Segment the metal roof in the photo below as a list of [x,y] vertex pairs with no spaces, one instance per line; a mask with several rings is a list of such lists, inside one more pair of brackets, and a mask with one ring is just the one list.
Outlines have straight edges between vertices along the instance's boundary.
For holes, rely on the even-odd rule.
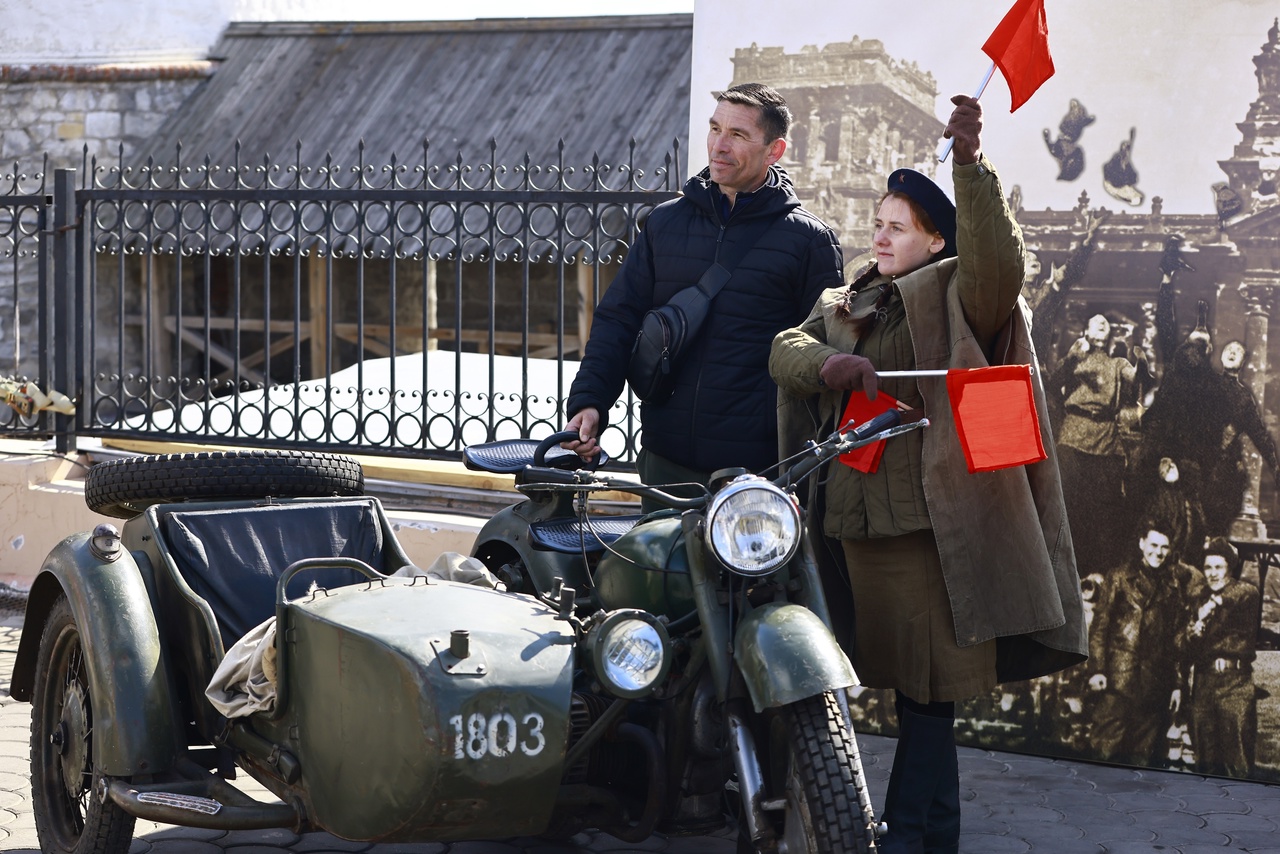
[[631,139],[637,140],[634,164],[651,175],[680,139],[680,161],[686,161],[692,43],[692,15],[644,15],[584,18],[500,19],[454,22],[334,23],[232,23],[210,54],[218,69],[128,161],[141,166],[149,156],[160,166],[174,165],[180,141],[182,165],[232,165],[238,140],[241,165],[252,166],[268,154],[274,163],[288,165],[299,156],[305,164],[323,163],[326,153],[340,166],[353,166],[364,142],[364,164],[381,168],[393,154],[410,168],[424,161],[424,140],[429,141],[428,163],[436,165],[464,162],[473,166],[490,161],[490,140],[497,140],[496,163],[518,164],[528,152],[534,165],[555,165],[561,140],[565,145],[564,164],[580,171],[598,153],[602,162],[615,166],[627,163]]

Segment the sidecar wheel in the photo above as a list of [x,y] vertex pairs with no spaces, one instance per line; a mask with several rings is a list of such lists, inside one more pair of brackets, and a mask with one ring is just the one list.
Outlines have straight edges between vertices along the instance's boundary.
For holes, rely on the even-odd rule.
[[302,451],[228,451],[216,452],[151,455],[112,460],[93,466],[86,475],[85,500],[92,511],[119,518],[130,518],[152,504],[188,500],[221,500],[362,495],[364,491],[363,473],[359,463],[350,457],[333,454]]
[[31,780],[35,822],[41,850],[47,854],[126,854],[131,844],[136,819],[100,796],[103,777],[94,762],[94,705],[79,630],[66,597],[59,597],[50,613],[40,642],[35,687],[32,697]]
[[833,693],[829,692],[781,708],[773,719],[770,734],[769,776],[771,796],[785,798],[785,806],[776,825],[780,851],[820,854],[865,854],[876,850],[872,832],[861,820],[859,789],[865,785],[856,746],[845,729],[841,711]]

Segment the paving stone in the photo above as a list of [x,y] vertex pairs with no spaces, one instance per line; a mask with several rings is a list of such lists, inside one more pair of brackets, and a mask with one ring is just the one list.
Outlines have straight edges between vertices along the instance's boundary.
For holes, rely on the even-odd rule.
[[1204,820],[1206,829],[1231,835],[1237,832],[1277,832],[1277,823],[1262,816],[1232,813],[1210,813],[1200,815]]
[[984,834],[969,834],[962,831],[960,846],[960,852],[979,854],[1023,854],[1032,850],[1031,844],[1022,839],[1010,836],[999,836]]
[[1082,808],[1077,810],[1064,811],[1066,822],[1086,829],[1086,835],[1092,838],[1096,836],[1092,829],[1099,828],[1121,828],[1135,826],[1135,822],[1132,816],[1127,813],[1106,809]]
[[1162,789],[1159,783],[1135,777],[1122,778],[1124,777],[1111,778],[1106,776],[1101,776],[1093,780],[1094,786],[1094,791],[1110,794],[1160,794]]
[[969,819],[962,817],[961,832],[978,833],[986,835],[1000,836],[1007,835],[1012,829],[1007,822],[985,816],[979,818]]
[[1111,796],[1091,791],[1083,791],[1072,789],[1055,789],[1039,792],[1039,799],[1044,805],[1058,810],[1070,816],[1074,816],[1080,810],[1093,810],[1104,811],[1111,808]]
[[143,836],[153,843],[163,842],[175,839],[205,841],[217,841],[226,836],[226,830],[167,825],[139,821],[135,831],[135,836]]
[[1214,845],[1221,848],[1227,845],[1230,840],[1226,834],[1218,833],[1202,829],[1157,829],[1157,835],[1156,842],[1169,847],[1178,847],[1189,844]]
[[[1101,844],[1086,839],[1070,840],[1055,839],[1044,845],[1038,839],[1032,841],[1032,851],[1048,854],[1106,854],[1107,850]],[[974,854],[979,854],[975,850]]]
[[1230,844],[1237,849],[1254,852],[1264,849],[1280,848],[1280,840],[1274,832],[1265,832],[1243,831],[1242,832],[1230,834]]
[[1006,802],[994,805],[990,808],[989,817],[1007,822],[1028,823],[1061,823],[1065,818],[1063,813],[1053,808],[1006,801]]
[[324,832],[315,832],[302,835],[299,840],[290,847],[291,852],[332,852],[336,851],[349,852],[365,852],[372,847],[369,843],[363,842],[343,840]]
[[1250,812],[1249,806],[1246,802],[1234,800],[1227,797],[1223,793],[1218,795],[1201,794],[1181,797],[1182,811],[1198,814],[1237,813],[1242,814]]
[[[636,843],[628,843],[604,833],[592,834],[592,841],[591,850],[603,852],[628,851],[662,851],[667,841],[659,837],[655,837]],[[449,854],[461,854],[456,850],[451,850]]]
[[1180,809],[1181,803],[1179,799],[1155,792],[1122,792],[1110,794],[1113,809],[1127,812],[1137,810],[1158,810],[1172,812]]
[[210,842],[191,839],[171,839],[153,843],[150,848],[150,854],[221,854],[225,850],[220,846]]
[[244,845],[258,845],[273,846],[284,848],[298,841],[299,836],[291,830],[284,828],[274,828],[265,830],[245,831],[231,831],[226,833],[222,843],[227,848]]
[[667,847],[663,849],[664,854],[735,854],[737,848],[736,841],[725,839],[701,839],[685,838],[670,840]]
[[1132,824],[1106,823],[1108,824],[1085,824],[1084,828],[1087,839],[1100,842],[1110,850],[1113,843],[1132,842],[1146,842],[1155,841],[1156,833],[1153,829]]
[[1161,854],[1176,854],[1176,850],[1165,844],[1158,844],[1146,842],[1139,842],[1119,841],[1114,843],[1104,842],[1104,848],[1107,854],[1152,854],[1157,851]]

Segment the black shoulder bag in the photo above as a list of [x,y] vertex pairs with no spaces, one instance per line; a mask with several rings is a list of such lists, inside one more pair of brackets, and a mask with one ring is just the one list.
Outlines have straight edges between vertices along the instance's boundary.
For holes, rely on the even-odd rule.
[[769,227],[781,217],[762,217],[744,228],[743,239],[735,243],[727,256],[712,263],[696,285],[680,290],[669,302],[646,312],[633,347],[626,376],[634,394],[644,403],[657,404],[667,401],[674,389],[675,363],[691,348],[697,334],[707,315],[711,302],[732,276],[733,270]]

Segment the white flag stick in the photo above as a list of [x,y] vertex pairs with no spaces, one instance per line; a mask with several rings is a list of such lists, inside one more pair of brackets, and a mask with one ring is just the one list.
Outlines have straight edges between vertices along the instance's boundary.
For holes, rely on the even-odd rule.
[[[974,95],[974,99],[980,99],[993,75],[997,65],[992,61]],[[939,163],[945,162],[950,154],[954,144],[954,137],[945,141],[945,145],[937,159]]]
[[[938,369],[936,370],[913,370],[891,371],[877,371],[877,376],[881,378],[911,378],[934,377],[946,377],[950,371],[945,369]],[[1036,370],[1034,366],[1028,365],[1033,374]]]

